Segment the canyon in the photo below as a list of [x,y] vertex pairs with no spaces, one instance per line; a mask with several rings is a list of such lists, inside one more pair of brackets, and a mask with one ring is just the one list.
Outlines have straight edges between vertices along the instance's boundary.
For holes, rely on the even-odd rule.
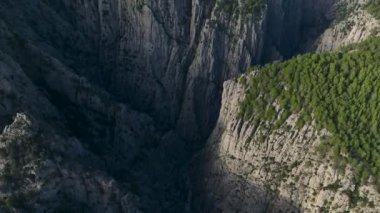
[[[3,131],[0,137],[0,166],[1,176],[0,197],[3,209],[19,212],[153,212],[258,212],[299,211],[314,212],[323,207],[326,200],[333,200],[329,208],[335,206],[340,211],[350,210],[350,204],[342,193],[322,191],[314,195],[321,183],[324,187],[340,179],[348,189],[353,185],[349,171],[342,177],[337,175],[327,160],[322,162],[310,151],[319,141],[320,134],[308,126],[292,134],[288,132],[282,139],[275,136],[268,142],[273,148],[253,145],[242,151],[245,141],[251,137],[254,127],[238,118],[238,104],[244,97],[244,87],[234,80],[251,66],[288,58],[310,51],[322,52],[335,50],[344,45],[361,41],[373,35],[380,23],[363,8],[367,0],[320,0],[316,1],[298,0],[278,0],[258,1],[255,11],[244,12],[250,1],[238,0],[101,0],[97,1],[83,0],[1,0],[0,5],[0,126]],[[361,186],[376,208],[356,207],[350,211],[375,212],[380,208],[379,193],[370,186]],[[276,177],[284,170],[288,171],[285,180]],[[306,159],[310,159],[312,165],[305,166]],[[252,168],[267,168],[264,172]]]

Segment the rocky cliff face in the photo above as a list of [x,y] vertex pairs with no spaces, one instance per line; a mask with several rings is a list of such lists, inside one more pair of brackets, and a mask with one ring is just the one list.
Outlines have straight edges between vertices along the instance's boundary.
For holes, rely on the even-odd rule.
[[[192,174],[193,179],[192,204],[197,211],[216,212],[223,210],[230,211],[249,212],[253,211],[258,212],[346,212],[380,212],[380,195],[375,186],[368,183],[357,185],[351,168],[347,167],[344,172],[340,172],[333,166],[333,160],[328,157],[322,158],[317,152],[317,148],[323,138],[329,134],[326,130],[318,131],[310,124],[299,129],[295,127],[299,115],[291,115],[280,129],[274,131],[271,123],[252,124],[244,121],[239,117],[239,104],[245,97],[246,86],[233,79],[224,83],[221,108],[217,124],[208,140],[207,145],[194,159]],[[354,42],[360,41],[377,34],[379,22],[370,15],[363,7],[368,1],[344,1],[332,4],[331,13],[337,5],[346,7],[345,14],[326,14],[332,20],[331,24],[314,40],[305,41],[304,46],[298,46],[300,51],[315,48],[319,51],[329,51]],[[276,46],[274,41],[273,48],[280,52],[282,46]],[[289,45],[285,50],[292,50]]]
[[[208,142],[208,146],[200,153],[193,164],[198,165],[194,171],[195,175],[193,196],[195,208],[199,211],[216,212],[220,210],[246,212],[280,212],[324,212],[378,212],[380,208],[380,195],[375,186],[366,183],[356,186],[354,174],[348,166],[343,172],[338,172],[333,165],[333,160],[328,157],[322,158],[317,152],[317,148],[323,137],[329,134],[326,130],[316,131],[311,124],[299,129],[295,127],[298,115],[291,115],[279,130],[272,130],[271,123],[262,123],[255,125],[242,121],[238,116],[239,104],[244,97],[246,87],[234,81],[227,81],[224,85],[222,106],[218,122]],[[358,197],[354,197],[355,186],[358,191]]]
[[329,51],[338,49],[339,47],[364,40],[370,36],[379,35],[379,21],[370,15],[365,8],[365,5],[370,1],[366,0],[358,0],[356,1],[343,1],[335,5],[336,7],[340,7],[340,9],[336,15],[336,19],[332,23],[315,41],[314,48],[319,52]]
[[[337,37],[327,31],[320,37],[335,19],[335,0],[320,0],[315,3],[299,0],[269,0],[257,10],[245,11],[249,6],[245,0],[219,0],[213,1],[185,0],[104,0],[100,1],[42,0],[1,0],[0,8],[0,128],[8,126],[3,132],[1,145],[5,153],[1,158],[1,174],[5,177],[22,177],[26,182],[10,187],[5,184],[1,189],[3,206],[15,210],[32,209],[50,212],[64,207],[62,201],[69,203],[69,207],[78,206],[84,211],[132,212],[140,210],[151,212],[179,212],[186,208],[190,209],[188,191],[192,185],[187,176],[189,163],[195,151],[212,131],[218,118],[223,82],[238,75],[253,64],[289,57],[297,53],[316,48],[327,50],[334,48],[329,42]],[[7,153],[12,146],[29,154],[22,156]],[[13,173],[23,167],[27,168],[23,174]],[[362,28],[353,28],[354,34]],[[364,32],[360,39],[370,34]],[[35,152],[47,154],[35,156]]]
[[[332,1],[322,0],[315,5],[302,0],[282,1],[274,0],[262,5],[261,12],[251,11],[243,12],[244,7],[249,7],[245,1],[220,0],[216,1],[136,1],[117,0],[109,1],[67,1],[61,0],[28,2],[20,0],[11,2],[5,1],[2,5],[3,22],[7,22],[8,27],[24,41],[38,43],[40,48],[60,59],[78,74],[85,76],[122,100],[151,115],[165,129],[175,129],[187,140],[195,140],[207,137],[216,121],[220,105],[220,98],[223,81],[235,76],[253,64],[283,57],[288,57],[300,50],[308,37],[312,41],[330,21],[327,15],[329,6]],[[15,13],[20,18],[15,20]]]

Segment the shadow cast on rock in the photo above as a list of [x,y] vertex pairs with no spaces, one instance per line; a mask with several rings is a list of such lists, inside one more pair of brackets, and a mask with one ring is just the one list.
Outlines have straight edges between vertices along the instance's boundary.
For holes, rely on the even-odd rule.
[[301,210],[288,199],[280,196],[268,187],[248,182],[246,178],[229,170],[221,158],[207,149],[206,149],[194,160],[190,176],[192,183],[191,206],[192,212],[251,212],[255,213],[268,212],[300,212]]

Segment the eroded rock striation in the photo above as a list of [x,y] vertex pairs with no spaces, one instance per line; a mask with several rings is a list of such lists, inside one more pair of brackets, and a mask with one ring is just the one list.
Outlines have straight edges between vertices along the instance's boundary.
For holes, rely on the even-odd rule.
[[[100,212],[175,212],[205,210],[196,206],[203,202],[206,209],[215,210],[208,201],[216,197],[194,199],[191,187],[198,187],[198,179],[188,178],[193,156],[213,131],[212,141],[219,142],[215,134],[229,134],[229,129],[220,130],[214,129],[220,110],[231,110],[221,99],[224,81],[235,77],[252,65],[290,57],[295,54],[316,49],[325,51],[337,48],[337,41],[343,41],[342,45],[363,39],[372,34],[378,23],[363,10],[346,18],[358,21],[348,34],[340,33],[341,20],[337,21],[337,1],[275,0],[261,1],[254,7],[243,0],[220,0],[212,1],[190,0],[104,0],[100,1],[78,0],[1,0],[0,6],[0,106],[1,148],[5,154],[0,156],[1,176],[10,181],[18,180],[12,186],[1,180],[1,203],[4,209],[18,211],[29,210],[53,212],[57,210]],[[240,208],[237,203],[243,200],[249,206],[263,210],[276,209],[275,202],[262,201],[261,207],[251,200],[260,195],[255,190],[267,191],[260,185],[265,181],[261,180],[246,189],[246,193],[231,200],[229,195],[218,207],[233,211]],[[298,204],[287,205],[291,210],[305,205],[306,199],[288,199],[289,190],[284,188],[276,203],[287,203],[291,200]],[[237,185],[242,181],[249,182],[247,178],[229,174],[237,173],[224,166],[219,170],[221,178],[230,177],[236,178]],[[232,112],[230,116],[221,116],[216,128],[235,121]],[[231,84],[223,94],[242,91]],[[214,184],[207,193],[218,195]],[[231,139],[229,143],[238,146],[240,139]],[[215,151],[209,158],[216,159],[221,154]],[[194,169],[203,168],[204,164],[200,162]],[[307,188],[300,197],[314,189]],[[368,23],[371,27],[361,27],[363,22]],[[310,157],[300,149],[300,155]],[[236,152],[226,147],[225,152]],[[250,162],[261,161],[253,157]],[[356,5],[357,1],[347,1]]]
[[[300,129],[295,126],[299,115],[292,114],[280,128],[274,130],[271,123],[253,124],[242,120],[239,116],[239,104],[245,96],[246,86],[232,80],[224,83],[223,101],[218,122],[209,139],[207,146],[195,159],[194,166],[193,175],[195,179],[193,183],[194,208],[199,211],[216,212],[220,210],[249,212],[253,209],[257,212],[318,212],[322,211],[335,212],[378,212],[380,208],[380,195],[375,186],[364,182],[357,186],[354,174],[349,166],[343,173],[337,170],[332,159],[328,157],[322,158],[317,152],[317,148],[324,136],[329,135],[327,130],[317,131],[312,125],[306,125]],[[353,198],[356,187],[359,197]],[[364,206],[357,203],[364,201]]]

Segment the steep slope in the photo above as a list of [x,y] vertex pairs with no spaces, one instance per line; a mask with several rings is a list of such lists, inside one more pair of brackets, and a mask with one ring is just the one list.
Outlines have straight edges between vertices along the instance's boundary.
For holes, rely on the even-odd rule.
[[46,1],[17,1],[2,1],[2,19],[11,31],[18,35],[20,39],[26,42],[38,43],[38,47],[52,54],[77,73],[86,77],[97,85],[101,86],[120,99],[149,114],[165,129],[176,128],[181,135],[189,141],[207,137],[216,121],[220,105],[220,93],[223,81],[235,76],[253,64],[281,57],[288,57],[296,53],[307,37],[311,40],[326,28],[330,20],[326,18],[331,0],[321,0],[315,5],[301,0],[283,1],[259,1],[256,11],[244,11],[250,6],[244,1],[219,0],[215,1],[173,1],[165,0],[156,2],[150,1],[66,1],[62,0]]
[[[147,115],[134,110],[127,104],[118,102],[116,98],[105,91],[91,84],[83,77],[78,75],[61,61],[29,42],[23,42],[18,36],[11,32],[4,26],[2,36],[0,40],[4,49],[15,55],[20,65],[11,57],[3,54],[1,58],[2,63],[1,72],[1,101],[2,127],[10,123],[19,111],[43,132],[49,133],[43,141],[39,132],[35,134],[38,139],[28,138],[24,139],[28,141],[44,143],[47,151],[51,154],[51,158],[57,158],[64,162],[67,169],[74,169],[78,163],[86,163],[85,167],[77,172],[76,177],[81,180],[87,180],[90,173],[95,177],[103,175],[112,188],[109,195],[103,199],[112,199],[112,203],[105,200],[103,206],[93,205],[103,193],[101,186],[95,185],[94,197],[77,197],[70,195],[85,192],[76,190],[64,195],[73,198],[74,205],[67,201],[67,206],[62,207],[69,208],[78,206],[74,203],[80,201],[83,211],[102,211],[107,208],[112,212],[129,212],[121,209],[124,202],[122,198],[136,200],[125,206],[150,212],[154,209],[171,209],[175,211],[182,209],[186,200],[186,187],[183,175],[182,167],[190,157],[187,153],[180,152],[186,148],[173,132],[166,133],[156,130],[154,121]],[[96,159],[80,157],[67,161],[60,152],[68,152],[69,157],[73,150],[64,145],[72,140],[76,143],[74,149],[79,149]],[[41,208],[46,208],[48,212],[53,212],[61,206],[57,204],[66,201],[57,196],[51,206],[43,204]],[[86,188],[86,182],[81,181],[76,182],[78,190]],[[37,199],[40,193],[45,193],[49,189],[41,188],[33,195]],[[71,176],[64,176],[57,179],[61,182],[71,181]],[[56,177],[48,173],[41,181],[47,181]],[[7,207],[20,210],[20,206],[16,204]],[[37,207],[26,205],[25,208],[38,210]],[[9,156],[3,156],[4,163],[9,160]],[[40,162],[38,158],[32,156],[31,159]],[[58,137],[56,142],[48,139]],[[20,146],[28,153],[30,149]],[[61,147],[57,152],[55,146]],[[54,190],[59,191],[59,185]],[[27,181],[25,177],[20,179]],[[26,185],[26,189],[32,186]]]
[[[53,174],[44,174],[41,179],[10,189],[4,189],[4,206],[20,210],[24,208],[45,209],[49,212],[61,207],[62,196],[72,198],[73,206],[80,202],[82,210],[91,211],[108,209],[112,212],[141,210],[149,212],[182,212],[188,203],[188,193],[191,183],[187,181],[188,164],[194,153],[209,135],[216,123],[219,110],[223,82],[237,75],[252,65],[290,56],[314,48],[314,42],[336,17],[333,0],[319,0],[315,3],[301,0],[270,0],[266,1],[222,0],[212,1],[184,0],[106,0],[100,1],[76,0],[1,0],[0,5],[0,49],[1,53],[0,118],[0,127],[9,126],[3,132],[5,151],[13,141],[25,141],[16,146],[29,152],[34,141],[40,142],[50,155],[44,156],[26,155],[17,168],[25,167],[28,160],[34,168],[25,172],[44,173],[40,163],[46,161],[54,170]],[[49,206],[43,199],[35,202],[37,206],[30,206],[34,201],[13,205],[8,202],[13,195],[9,191],[24,193],[25,189],[32,190],[36,199],[45,194],[69,187],[54,184],[40,187],[40,183],[50,179],[76,186],[60,195],[48,194],[53,197]],[[6,155],[1,158],[4,166],[10,161],[13,155]],[[71,175],[58,175],[65,170],[69,170]],[[76,162],[87,162],[77,168]],[[76,150],[84,150],[78,158]],[[35,128],[42,131],[34,134]],[[29,180],[26,176],[22,176],[24,181]]]
[[[1,140],[1,205],[2,211],[14,211],[21,212],[33,210],[39,212],[45,211],[50,212],[55,211],[89,211],[102,212],[106,211],[115,212],[137,210],[138,203],[135,199],[133,193],[128,193],[129,185],[122,185],[109,176],[109,166],[105,165],[105,161],[91,151],[95,145],[84,143],[73,136],[75,128],[80,128],[82,124],[76,119],[77,125],[72,124],[68,117],[76,115],[63,113],[49,101],[44,93],[25,74],[21,67],[10,57],[0,52],[1,82],[1,113],[7,117],[7,121],[1,124],[10,124],[5,127],[0,136]],[[98,96],[87,94],[86,101],[94,100]],[[82,81],[82,89],[78,87],[75,91],[79,93],[84,92],[85,83]],[[119,113],[118,117],[122,115],[130,115],[134,113],[124,109],[124,113]],[[124,143],[123,147],[131,144],[132,137],[123,137],[130,143]],[[61,82],[69,89],[72,82]],[[73,82],[79,82],[79,78],[72,75]],[[70,107],[67,101],[65,107]],[[115,129],[121,129],[124,127],[120,126]],[[87,92],[91,93],[89,86]],[[120,124],[125,125],[125,120]],[[97,99],[101,105],[101,99]],[[66,127],[72,125],[72,129]]]
[[316,40],[314,48],[318,51],[321,52],[329,51],[338,49],[338,48],[355,42],[359,42],[364,40],[370,36],[377,35],[379,32],[379,22],[373,15],[367,6],[370,1],[366,0],[367,1],[343,1],[335,6],[339,8],[336,19],[320,37]]
[[[254,68],[252,72],[241,77],[239,81],[227,81],[224,85],[223,101],[218,123],[209,139],[207,147],[200,155],[195,163],[202,162],[206,164],[194,170],[194,174],[203,174],[202,178],[195,180],[194,197],[203,201],[201,210],[214,211],[221,209],[238,210],[245,213],[255,208],[258,212],[296,211],[315,212],[323,211],[334,212],[376,212],[380,211],[379,174],[379,149],[377,141],[378,129],[376,114],[378,105],[373,91],[377,91],[379,66],[378,61],[379,38],[375,38],[337,53],[311,54],[300,56],[285,62],[270,64],[260,68]],[[358,81],[362,82],[356,87]]]

